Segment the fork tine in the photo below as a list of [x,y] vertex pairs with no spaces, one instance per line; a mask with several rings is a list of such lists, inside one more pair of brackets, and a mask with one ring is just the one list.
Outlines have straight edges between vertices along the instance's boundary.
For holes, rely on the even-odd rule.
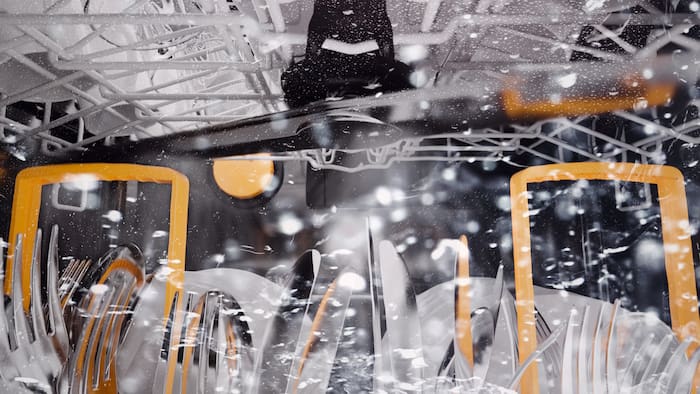
[[[551,373],[556,377],[560,374],[561,358],[558,356],[561,351],[560,346],[555,341],[548,349],[543,352],[543,357],[545,361],[545,365],[550,367],[552,369]],[[535,307],[536,321],[536,326],[537,343],[542,343],[551,335],[552,331],[543,315],[537,307]]]
[[91,265],[92,261],[88,259],[83,260],[79,260],[76,269],[71,276],[72,276],[69,280],[69,284],[67,293],[63,296],[62,301],[62,307],[66,308],[65,307],[70,300],[71,300],[74,293],[80,285],[81,282]]
[[[314,393],[325,390],[331,375],[332,368],[341,336],[347,310],[353,291],[352,287],[347,285],[344,275],[357,275],[349,266],[343,270],[340,274],[327,288],[318,306],[316,313],[310,326],[304,326],[295,354],[294,361],[287,385],[287,393]],[[304,335],[309,335],[304,340]]]
[[[554,372],[556,374],[560,374],[560,370],[559,366],[560,366],[562,362],[561,353],[562,352],[561,347],[559,343],[554,343],[547,353],[549,357],[552,361],[555,367]],[[551,334],[552,330],[543,315],[540,320],[545,331],[547,336]]]
[[33,332],[33,338],[38,338],[47,333],[46,324],[43,311],[41,288],[41,267],[40,269],[41,259],[42,231],[37,229],[33,250],[32,263],[30,270],[31,274],[30,297],[30,313]]
[[80,261],[76,259],[71,259],[67,267],[63,271],[60,278],[59,277],[58,286],[59,296],[61,300],[61,305],[65,304],[64,300],[69,292],[73,284],[71,278],[73,278],[78,267]]
[[100,350],[104,344],[107,330],[105,327],[109,325],[111,318],[114,314],[110,312],[116,296],[117,298],[122,288],[109,284],[109,293],[102,305],[96,317],[96,322],[89,337],[89,343],[85,355],[87,359],[87,367],[83,375],[83,381],[86,386],[86,393],[94,391],[91,389],[99,387],[101,370],[100,359]]
[[620,301],[618,298],[615,302],[611,313],[608,333],[606,333],[607,342],[606,367],[606,380],[608,387],[608,392],[613,393],[618,392],[617,361],[617,342],[616,323],[620,310]]
[[61,305],[63,305],[65,296],[67,294],[72,283],[71,284],[69,279],[73,277],[74,273],[77,269],[78,264],[78,260],[74,259],[71,259],[67,266],[62,272],[57,284],[58,290],[59,299],[61,300]]
[[602,332],[604,329],[604,317],[605,317],[608,305],[607,303],[603,303],[598,313],[596,325],[593,337],[591,360],[592,378],[592,388],[594,394],[599,394],[605,386],[604,379],[604,371],[602,370],[604,367],[603,346],[602,341],[603,337]]
[[89,268],[90,260],[83,260],[73,259],[62,275],[63,280],[61,285],[59,294],[62,308],[65,308],[72,298],[75,291],[79,286],[81,281],[87,270]]
[[631,391],[632,387],[636,384],[640,374],[644,368],[644,359],[647,354],[647,350],[653,347],[654,342],[658,339],[652,334],[644,340],[625,370],[620,381],[620,390]]
[[[668,351],[670,346],[674,343],[674,334],[669,334],[663,338],[663,339],[656,347],[639,382],[634,383],[641,383],[645,382],[649,379],[656,373],[662,358]],[[640,384],[637,392],[644,394],[645,386],[644,384]]]
[[547,339],[538,345],[536,349],[518,368],[507,387],[512,390],[516,390],[518,384],[529,366],[545,351],[556,342],[564,331],[564,325],[560,325],[557,329],[556,328]]
[[[196,352],[200,360],[200,365],[203,357],[201,348],[197,347],[203,343],[203,336],[205,320],[205,311],[208,297],[208,293],[201,295],[195,303],[194,299],[195,293],[188,293],[187,313],[183,327],[185,331],[180,337],[180,347],[184,349],[182,359],[181,394],[186,393],[188,386],[188,379],[190,375],[190,367]],[[198,378],[196,388],[196,392],[200,391]]]
[[48,318],[51,330],[50,333],[54,338],[55,347],[62,365],[67,359],[70,344],[67,330],[63,319],[63,315],[58,294],[58,282],[57,278],[58,272],[58,252],[57,248],[58,234],[59,229],[58,225],[54,225],[51,232],[47,256],[47,281],[48,303]]
[[[236,377],[235,359],[232,365],[226,362],[232,348],[235,353],[235,343],[230,347],[228,332],[228,326],[224,313],[224,295],[219,293],[216,303],[216,308],[212,308],[212,337],[215,342],[215,347],[214,390],[218,391],[231,390],[230,382]],[[226,364],[231,368],[222,368]],[[235,335],[231,339],[235,342]]]
[[493,299],[492,304],[488,307],[492,314],[494,322],[497,322],[499,316],[501,303],[500,302],[503,297],[505,287],[504,272],[504,267],[501,263],[498,268],[496,276],[494,280],[495,287],[493,293]]
[[[231,365],[227,362],[228,357],[232,356],[229,351],[230,349],[229,344],[231,339],[235,341],[235,337],[231,338],[229,336],[227,320],[224,311],[224,307],[219,307],[217,314],[218,324],[216,330],[216,339],[217,343],[215,371],[215,384],[217,389],[226,387],[226,388],[230,387],[231,380],[236,378],[235,351],[235,345],[233,348],[233,365]],[[230,368],[224,368],[225,365]]]
[[[50,338],[50,334],[47,330],[46,319],[44,313],[44,304],[41,290],[42,286],[41,280],[42,272],[41,264],[42,262],[41,251],[43,239],[43,234],[40,228],[36,233],[31,261],[30,274],[30,289],[23,289],[24,296],[30,292],[29,307],[29,315],[33,338],[31,347],[27,349],[31,354],[31,358],[36,359],[42,357],[42,362],[38,364],[43,373],[42,377],[46,379],[47,383],[52,384],[55,378],[59,375],[62,368],[62,360],[59,354],[62,349],[58,349],[59,345]],[[50,304],[47,299],[46,304]]]
[[[207,386],[207,376],[209,364],[209,341],[212,335],[213,327],[211,314],[212,306],[207,293],[203,299],[202,312],[199,327],[199,357],[197,385],[198,387],[198,394],[205,394]],[[215,304],[218,304],[218,298]]]
[[[215,391],[223,390],[230,391],[231,389],[230,383],[235,380],[237,372],[234,357],[233,364],[228,365],[233,368],[223,370],[223,365],[227,363],[227,358],[230,354],[229,350],[233,350],[234,354],[236,349],[235,342],[235,335],[230,336],[231,342],[228,341],[229,337],[226,332],[229,326],[224,316],[224,294],[219,292],[216,302],[216,307],[212,309],[211,317],[210,338],[215,341],[215,362],[213,378]],[[233,334],[232,329],[229,333]],[[212,349],[213,345],[208,348]],[[207,365],[209,364],[207,359]]]
[[560,378],[561,384],[561,392],[576,392],[576,374],[574,354],[575,320],[575,312],[573,309],[569,315],[564,341],[564,345]]
[[[169,317],[167,322],[172,326],[166,331],[165,330],[164,341],[161,349],[162,353],[161,355],[167,359],[171,356],[169,351],[173,349],[172,344],[174,338],[171,331],[175,329],[171,324],[174,322],[175,312],[179,294],[176,293],[171,305]],[[192,294],[190,293],[188,296],[188,300],[186,306],[186,312],[190,311],[189,310],[189,307]],[[186,313],[185,318],[187,319],[187,313]]]
[[[173,331],[177,329],[185,330],[188,325],[189,311],[192,295],[188,292],[187,299],[183,304],[184,308],[183,324],[179,328],[175,325],[178,314],[177,307],[179,303],[179,298],[183,295],[177,291],[170,303],[169,315],[163,323],[163,334],[161,346],[160,358],[156,367],[152,392],[157,393],[171,394],[167,389],[173,389],[175,383],[180,381],[176,377],[171,380],[170,385],[166,384],[168,379],[168,367],[175,356],[174,362],[176,363],[181,349],[186,353],[187,351],[187,345],[186,340],[181,333],[173,335]],[[178,338],[178,344],[174,347],[175,338]],[[174,372],[177,373],[177,367]]]
[[501,309],[503,313],[504,320],[506,327],[509,343],[512,344],[509,348],[509,354],[511,369],[511,373],[515,372],[518,363],[517,328],[517,314],[515,308],[515,304],[506,298],[501,298]]
[[[10,381],[16,374],[16,368],[14,363],[8,361],[9,354],[11,350],[11,344],[9,338],[11,334],[9,324],[3,302],[3,308],[0,312],[0,364],[3,368],[0,368],[0,377],[4,378],[6,381]],[[2,298],[4,299],[5,272],[4,268],[4,258],[2,258],[5,243],[0,241],[0,288],[2,292]]]
[[132,297],[144,284],[143,270],[134,261],[127,259],[119,259],[112,262],[99,280],[98,284],[105,284],[111,288],[110,301],[111,305],[105,305],[106,315],[100,317],[95,336],[95,345],[91,347],[88,356],[91,364],[87,367],[87,373],[83,379],[89,383],[88,393],[112,393],[117,391],[116,371],[112,364],[115,361],[125,315],[130,306]]
[[75,281],[75,286],[74,290],[79,286],[81,281],[85,276],[90,268],[91,268],[92,260],[90,259],[84,259],[81,266],[79,266],[78,276],[77,277]]
[[24,311],[23,302],[22,269],[21,270],[23,236],[19,234],[16,239],[12,273],[13,274],[12,283],[12,295],[11,299],[12,321],[10,332],[11,340],[14,339],[13,346],[13,350],[20,346],[21,343],[29,343],[29,333],[28,324]]
[[96,332],[95,326],[102,316],[105,306],[109,304],[111,289],[105,285],[94,285],[89,289],[88,293],[83,302],[86,318],[83,323],[81,332],[75,349],[74,356],[70,358],[69,363],[63,371],[63,378],[67,383],[67,389],[70,394],[83,394],[87,392],[87,388],[85,384],[86,379],[80,378],[88,373],[85,369],[90,367],[90,362],[88,359],[91,349],[94,345],[94,339]]
[[108,367],[112,352],[110,351],[116,329],[115,325],[118,317],[121,313],[120,309],[123,304],[124,299],[128,293],[128,284],[121,282],[114,284],[114,280],[109,282],[113,289],[112,304],[107,306],[107,315],[103,318],[105,325],[101,324],[99,328],[99,339],[95,350],[95,354],[92,358],[93,362],[93,375],[90,380],[92,381],[93,388],[98,388],[102,382],[109,380],[109,371]]
[[[183,394],[191,387],[199,394],[212,392],[211,382],[213,378],[215,386],[214,390],[218,392],[246,392],[240,388],[247,380],[241,378],[252,378],[250,374],[254,369],[254,357],[249,353],[252,344],[247,323],[239,316],[243,312],[231,313],[241,309],[237,302],[226,293],[216,290],[210,290],[203,294],[194,302],[191,292],[189,296],[188,317],[185,323],[186,331],[182,336],[181,347],[183,347],[181,388],[179,393]],[[211,350],[216,352],[215,367],[212,375],[209,364]],[[196,358],[196,371],[190,369]],[[195,384],[188,384],[191,380]]]
[[104,331],[103,327],[108,318],[112,302],[117,291],[114,287],[108,286],[105,294],[100,303],[99,307],[94,315],[89,317],[94,322],[88,331],[86,330],[89,334],[87,338],[87,347],[85,351],[86,363],[86,368],[82,370],[82,381],[84,386],[83,393],[91,393],[93,388],[97,387],[99,381],[97,380],[99,375],[96,364],[97,356],[97,351],[102,341],[102,335]]
[[590,377],[590,372],[588,365],[588,354],[587,350],[590,346],[589,342],[591,337],[589,326],[591,317],[590,310],[590,306],[587,305],[584,309],[581,327],[581,333],[579,338],[578,353],[578,392],[584,394],[588,394],[589,392],[588,386]]
[[123,297],[117,305],[119,305],[119,310],[115,314],[110,331],[109,341],[102,355],[103,362],[105,367],[103,376],[105,380],[111,380],[114,376],[113,368],[117,367],[113,365],[116,360],[116,353],[118,349],[123,323],[129,308],[131,298],[138,285],[138,281],[132,279],[128,284]]
[[189,370],[197,343],[199,332],[199,326],[201,318],[201,312],[197,312],[199,307],[199,300],[195,303],[195,293],[188,293],[186,304],[186,312],[183,325],[183,332],[180,336],[180,344],[179,349],[183,349],[182,365],[180,381],[180,390],[181,394],[185,394],[187,390],[187,386],[189,374]]
[[686,361],[686,351],[689,347],[693,339],[686,339],[676,348],[667,362],[665,367],[659,376],[653,392],[655,394],[661,394],[663,393],[676,392],[671,390],[673,378],[675,377],[678,372],[683,370],[683,365]]
[[[76,263],[76,259],[70,259],[69,263],[68,264],[63,270],[61,277],[59,278],[58,285],[59,289],[63,285],[66,280],[75,269]],[[55,228],[58,225],[54,225]]]

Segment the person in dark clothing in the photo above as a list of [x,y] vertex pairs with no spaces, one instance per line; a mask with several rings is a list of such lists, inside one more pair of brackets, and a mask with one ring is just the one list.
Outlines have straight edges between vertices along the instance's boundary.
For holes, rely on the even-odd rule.
[[394,59],[393,32],[386,10],[385,0],[317,0],[314,5],[314,10],[309,25],[305,59],[290,66],[282,75],[282,86],[287,104],[293,108],[303,106],[312,102],[331,97],[365,96],[383,92],[399,91],[414,88],[410,81],[411,67]]

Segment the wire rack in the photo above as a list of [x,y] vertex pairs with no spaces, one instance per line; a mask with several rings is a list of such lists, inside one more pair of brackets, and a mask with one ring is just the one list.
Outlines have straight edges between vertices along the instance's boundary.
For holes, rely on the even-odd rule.
[[[98,144],[112,144],[118,138],[143,139],[286,110],[279,80],[282,71],[304,52],[307,25],[313,8],[312,0],[174,0],[140,0],[123,2],[72,0],[11,1],[0,7],[0,139],[8,146],[39,142],[42,153],[54,155]],[[414,65],[413,80],[421,87],[446,85],[462,80],[500,79],[512,67],[526,63],[564,65],[577,53],[609,62],[622,62],[655,57],[660,49],[671,46],[687,52],[700,52],[700,43],[687,34],[698,19],[691,3],[688,13],[674,12],[647,3],[629,2],[602,3],[567,1],[546,2],[547,15],[538,10],[537,4],[483,0],[470,5],[444,0],[420,2],[388,1],[387,10],[392,21],[397,57]],[[679,114],[659,109],[641,115],[626,111],[600,116],[552,119],[525,126],[512,125],[498,129],[471,130],[406,139],[370,150],[311,150],[272,155],[276,160],[305,160],[315,167],[353,171],[385,167],[396,161],[438,160],[455,161],[509,161],[526,152],[542,162],[563,162],[581,158],[586,160],[664,162],[663,144],[673,139],[692,145],[700,143],[696,100]],[[645,46],[631,45],[623,30],[631,26],[649,27]],[[352,166],[336,164],[337,154],[357,156]],[[613,51],[595,45],[605,39],[618,49]],[[580,40],[583,26],[588,28],[588,44]]]

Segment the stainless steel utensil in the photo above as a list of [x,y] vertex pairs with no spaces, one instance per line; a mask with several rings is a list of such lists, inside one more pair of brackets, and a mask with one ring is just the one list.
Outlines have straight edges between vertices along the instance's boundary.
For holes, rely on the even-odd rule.
[[516,390],[519,383],[527,368],[549,348],[561,335],[564,331],[565,326],[561,325],[543,342],[539,344],[536,350],[522,363],[513,376],[508,386],[512,390]]
[[496,327],[500,312],[500,307],[505,285],[503,275],[503,266],[500,264],[494,283],[494,288],[491,297],[485,300],[487,306],[478,308],[472,312],[472,334],[474,361],[473,373],[475,377],[479,378],[484,383],[491,359],[491,355],[495,339]]
[[259,351],[256,365],[257,393],[277,393],[287,380],[286,374],[290,371],[294,353],[308,302],[309,297],[313,290],[317,273],[320,265],[321,255],[317,250],[308,250],[296,261],[284,282],[282,298],[278,308],[264,334],[264,339]]
[[382,302],[384,307],[386,331],[382,339],[384,352],[382,356],[385,368],[392,371],[394,390],[401,390],[407,392],[415,392],[420,390],[424,377],[425,370],[424,365],[421,326],[416,303],[416,295],[404,261],[390,241],[383,240],[379,245],[379,270],[381,277]]
[[87,259],[84,260],[72,259],[64,270],[61,278],[58,283],[58,294],[61,301],[61,307],[65,309],[68,305],[74,293],[78,288],[84,276],[90,267],[92,261]]
[[[62,394],[83,394],[109,391],[96,391],[104,387],[101,376],[104,372],[96,364],[96,349],[102,345],[102,330],[110,305],[118,290],[105,285],[93,285],[81,303],[81,308],[84,312],[85,319],[74,355],[69,361],[61,376],[59,387]],[[110,381],[111,387],[116,394],[116,382]]]
[[133,308],[136,299],[145,282],[145,274],[142,267],[132,259],[122,258],[111,262],[97,284],[91,287],[87,298],[84,304],[89,312],[81,330],[74,354],[68,366],[63,372],[64,382],[69,382],[68,392],[75,394],[112,394],[117,392],[116,360],[122,332],[126,325],[127,316]]
[[[64,323],[57,290],[57,267],[56,250],[58,227],[54,226],[51,233],[47,266],[47,297],[46,302],[48,317],[48,325],[43,306],[44,304],[41,293],[41,271],[40,267],[42,234],[41,229],[37,231],[33,252],[30,288],[26,289],[22,281],[22,272],[28,267],[22,267],[21,258],[23,246],[21,234],[17,238],[12,259],[13,271],[9,321],[5,314],[0,313],[0,367],[2,379],[13,381],[31,390],[49,392],[56,391],[57,381],[69,351],[68,337]],[[30,296],[29,311],[25,310],[23,301],[25,296]],[[0,280],[0,288],[4,288],[4,275]]]
[[[488,297],[475,298],[470,294],[469,279],[469,251],[466,237],[462,236],[460,240],[460,246],[455,263],[455,340],[453,345],[455,361],[455,377],[459,382],[463,382],[472,377],[478,378],[476,384],[485,383],[491,357],[505,284],[503,276],[503,265],[499,266],[494,283],[493,290]],[[468,306],[470,311],[460,310]],[[464,348],[471,345],[471,349]],[[465,318],[468,312],[469,319]]]
[[[304,319],[301,332],[285,392],[289,394],[307,393],[311,394],[325,391],[328,385],[338,346],[341,337],[346,314],[357,276],[351,268],[346,268],[341,273],[326,289],[313,319]],[[312,312],[307,306],[306,317]]]
[[[253,382],[254,364],[253,345],[245,314],[233,297],[225,292],[217,290],[210,290],[199,296],[195,293],[187,293],[185,303],[185,318],[177,344],[172,343],[177,337],[168,331],[173,327],[168,327],[163,338],[163,344],[154,382],[153,392],[182,393],[189,391],[198,393],[221,392],[246,392],[252,389],[249,385]],[[178,357],[178,363],[174,379],[169,386],[165,384],[168,357]],[[212,350],[214,354],[214,364],[212,369],[210,358]],[[171,353],[171,349],[179,349],[175,354]],[[172,322],[174,311],[169,320]]]
[[[551,382],[555,382],[559,380],[561,376],[561,369],[562,361],[561,354],[562,350],[558,343],[554,342],[551,346],[546,349],[543,353],[544,364],[542,369],[547,376],[543,376],[544,379],[548,376],[552,378]],[[536,306],[535,308],[535,322],[537,343],[542,343],[551,335],[552,331],[547,321]]]

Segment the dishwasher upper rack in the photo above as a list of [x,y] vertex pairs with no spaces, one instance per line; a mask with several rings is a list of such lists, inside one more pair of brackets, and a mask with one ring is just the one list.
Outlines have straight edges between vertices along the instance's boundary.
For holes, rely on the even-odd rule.
[[[274,0],[193,2],[137,0],[131,3],[33,0],[18,11],[0,14],[0,77],[4,93],[0,93],[0,137],[9,150],[21,159],[32,151],[25,146],[38,143],[42,154],[55,155],[119,141],[144,139],[285,110],[279,79],[282,70],[304,50],[305,30],[312,3],[306,0],[282,2]],[[700,53],[700,44],[685,34],[699,19],[696,13],[669,13],[642,2],[647,14],[614,13],[604,9],[591,12],[562,7],[556,13],[526,15],[491,13],[499,8],[482,0],[462,16],[444,15],[445,1],[430,0],[420,7],[417,17],[389,0],[387,8],[392,19],[402,21],[394,27],[398,58],[409,61],[417,59],[416,78],[427,80],[425,86],[448,84],[461,79],[497,79],[508,73],[510,66],[532,63],[556,66],[568,63],[572,51],[581,51],[612,63],[655,57],[657,50],[671,43],[691,53]],[[646,117],[624,110],[608,115],[632,126],[611,134],[589,116],[551,119],[529,125],[443,133],[407,139],[372,149],[315,149],[272,155],[276,160],[305,160],[315,167],[354,171],[385,167],[396,161],[436,160],[449,161],[506,161],[525,152],[544,162],[571,162],[572,155],[586,160],[664,163],[663,143],[676,139],[693,146],[700,143],[695,115],[670,124],[664,121],[665,112]],[[645,48],[633,48],[608,27],[612,24],[655,25]],[[585,25],[594,26],[599,36],[614,40],[626,53],[613,53],[575,44],[577,33]],[[363,155],[359,165],[339,166],[335,158],[339,154]],[[497,40],[512,42],[504,47]],[[689,107],[698,108],[696,100]]]

